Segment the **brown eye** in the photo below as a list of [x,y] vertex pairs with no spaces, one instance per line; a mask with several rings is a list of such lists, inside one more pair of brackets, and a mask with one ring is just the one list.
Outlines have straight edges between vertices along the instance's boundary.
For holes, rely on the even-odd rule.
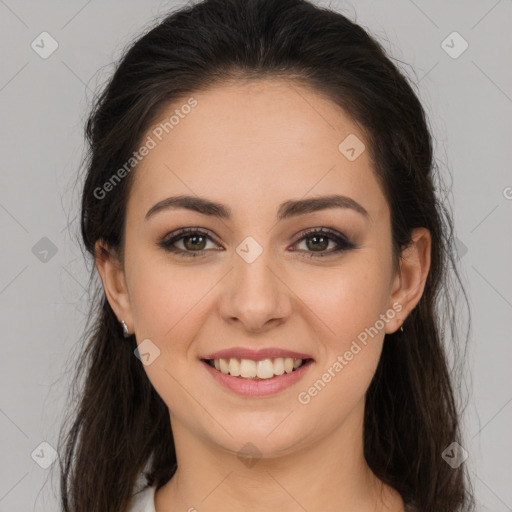
[[[295,245],[305,242],[305,250],[299,250],[299,252],[308,257],[321,257],[335,255],[347,250],[357,248],[344,235],[328,228],[316,228],[308,231],[297,241]],[[165,237],[157,244],[167,251],[185,257],[195,257],[204,255],[208,251],[207,244],[209,240],[214,243],[213,250],[219,250],[219,247],[208,232],[195,228],[186,228]],[[326,250],[333,245],[332,250]]]
[[309,236],[304,239],[312,243],[306,243],[309,249],[313,251],[320,251],[325,250],[329,246],[329,242],[332,240],[324,235],[317,236],[319,235],[312,235],[314,236]]
[[191,250],[202,250],[205,248],[206,238],[204,235],[190,235],[188,236],[182,237],[183,243],[186,249]]
[[198,229],[187,228],[179,231],[166,237],[158,243],[166,251],[178,254],[179,256],[192,257],[202,256],[207,250],[206,244],[210,241],[214,242],[211,236],[206,232]]
[[[320,257],[334,255],[344,251],[356,248],[357,247],[353,244],[343,235],[326,228],[317,228],[308,231],[298,240],[297,244],[304,241],[306,246],[306,252],[310,252],[305,256],[312,257]],[[329,251],[326,250],[332,242],[336,247],[339,247]]]

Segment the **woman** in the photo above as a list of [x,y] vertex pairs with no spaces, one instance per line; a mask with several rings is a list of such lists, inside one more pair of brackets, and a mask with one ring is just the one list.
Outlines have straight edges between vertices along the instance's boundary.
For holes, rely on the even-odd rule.
[[450,302],[438,308],[453,263],[451,217],[436,196],[432,143],[423,108],[406,79],[369,34],[342,15],[301,0],[207,0],[174,12],[132,45],[97,102],[86,126],[90,149],[82,201],[82,237],[102,281],[79,373],[86,372],[76,415],[64,441],[65,458],[61,461],[63,510],[73,512],[266,510],[429,512],[473,510],[464,464],[448,464],[443,454],[460,446],[459,412],[444,347],[456,348],[456,338],[445,335],[441,310],[455,326]]

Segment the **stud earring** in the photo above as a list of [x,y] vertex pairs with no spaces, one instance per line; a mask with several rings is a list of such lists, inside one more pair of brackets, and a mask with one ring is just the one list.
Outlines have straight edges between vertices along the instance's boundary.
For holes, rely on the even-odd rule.
[[128,327],[125,321],[123,320],[119,323],[121,323],[123,331],[123,336],[126,338],[130,337],[130,335]]

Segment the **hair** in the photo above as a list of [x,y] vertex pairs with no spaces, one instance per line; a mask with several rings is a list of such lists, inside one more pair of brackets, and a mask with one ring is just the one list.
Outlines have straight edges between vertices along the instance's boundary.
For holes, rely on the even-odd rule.
[[[205,0],[166,14],[165,18],[129,46],[92,108],[85,129],[88,147],[81,203],[81,238],[88,255],[94,262],[96,242],[100,240],[123,260],[126,203],[136,168],[100,199],[96,192],[128,161],[153,123],[171,103],[212,86],[247,80],[278,79],[307,87],[337,104],[362,127],[373,170],[388,202],[391,214],[392,256],[397,270],[402,252],[411,242],[411,231],[424,226],[431,234],[431,264],[422,296],[399,331],[385,335],[381,358],[366,395],[364,426],[364,454],[368,465],[379,479],[396,489],[407,503],[422,512],[452,512],[475,509],[465,464],[453,470],[442,458],[442,452],[453,442],[461,443],[461,407],[454,392],[462,366],[451,283],[463,285],[457,271],[452,218],[449,207],[438,198],[435,185],[440,180],[426,114],[409,81],[380,44],[360,26],[341,14],[303,0]],[[61,502],[64,512],[121,512],[127,509],[138,477],[144,475],[147,485],[163,486],[176,471],[177,463],[168,408],[152,386],[139,360],[133,355],[137,345],[134,335],[124,340],[118,320],[97,280],[73,384],[73,407],[59,437]],[[448,355],[455,354],[451,368]]]

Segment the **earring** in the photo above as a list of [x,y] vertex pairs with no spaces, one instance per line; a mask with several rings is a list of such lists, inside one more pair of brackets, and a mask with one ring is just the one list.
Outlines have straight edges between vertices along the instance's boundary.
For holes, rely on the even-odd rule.
[[119,323],[121,323],[123,331],[123,336],[126,338],[130,337],[130,335],[128,327],[125,321],[123,320]]

